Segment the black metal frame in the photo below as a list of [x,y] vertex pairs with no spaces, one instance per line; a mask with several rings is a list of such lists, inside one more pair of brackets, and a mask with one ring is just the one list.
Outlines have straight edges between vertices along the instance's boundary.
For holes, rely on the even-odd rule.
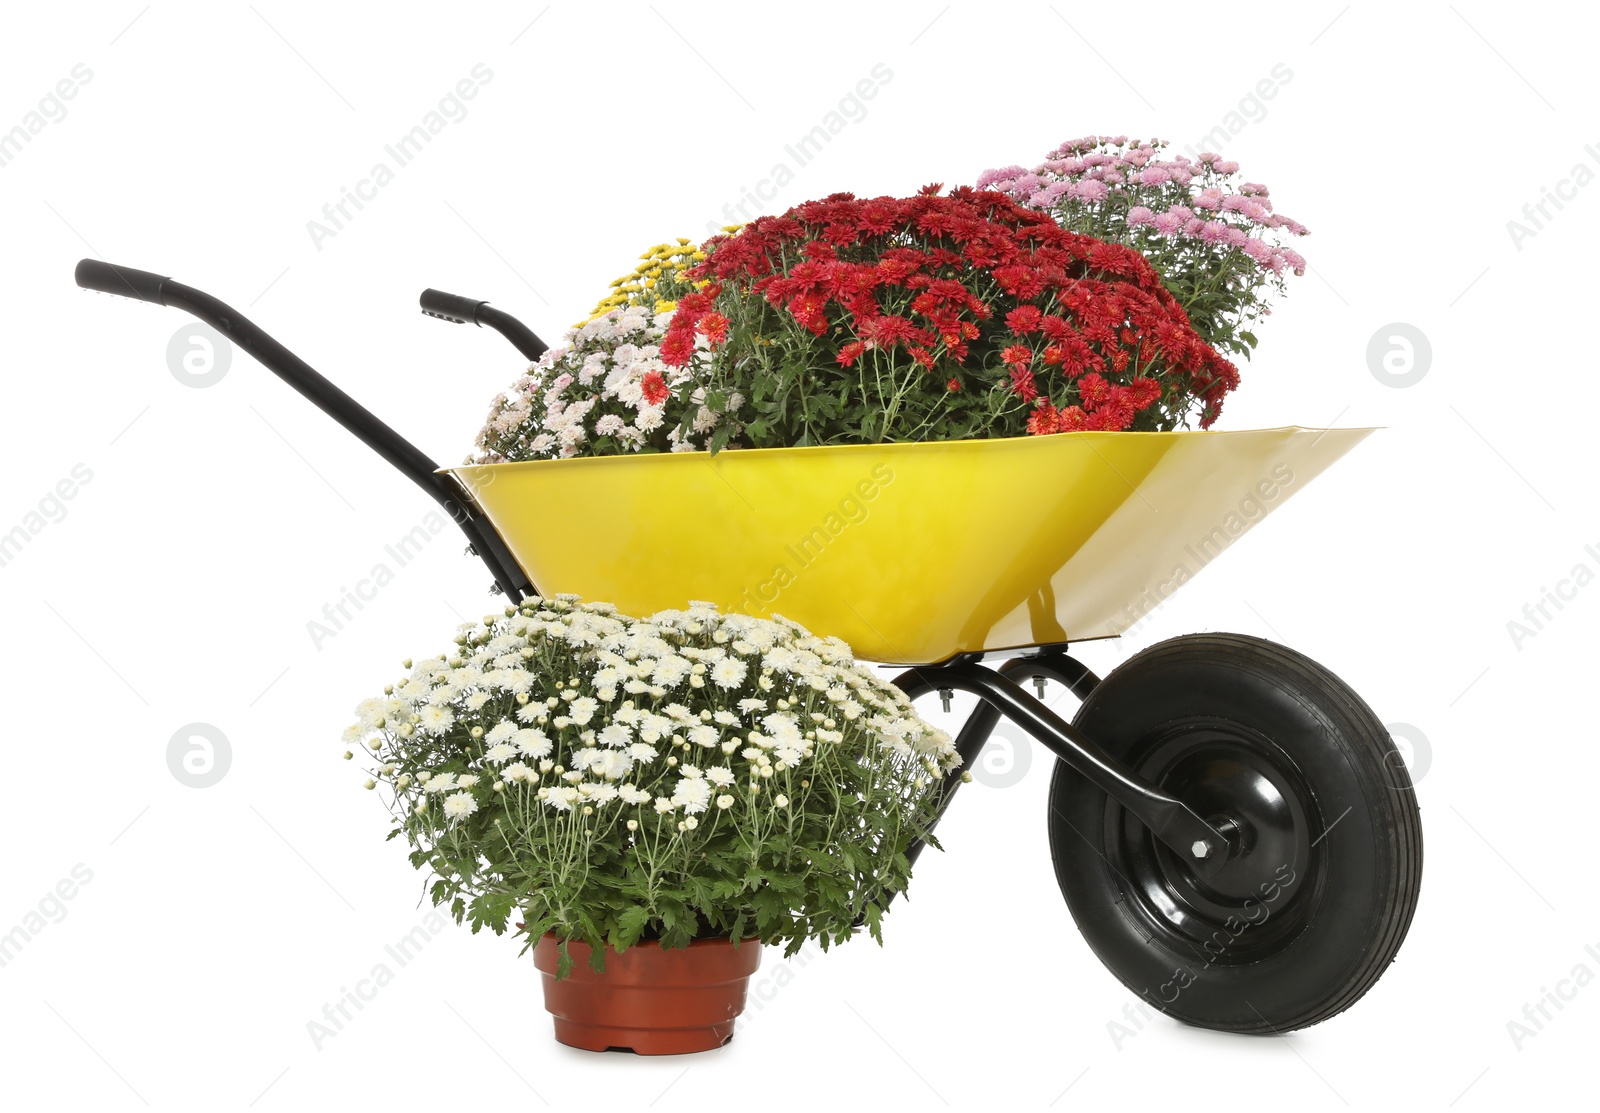
[[[1003,714],[1137,817],[1202,877],[1213,877],[1239,849],[1226,835],[1175,798],[1133,774],[1089,738],[1019,686],[1014,678],[1031,677],[1060,682],[1082,700],[1099,682],[1092,672],[1067,654],[1065,645],[1049,645],[1013,652],[997,670],[984,665],[985,653],[962,654],[940,664],[910,669],[893,681],[912,698],[958,690],[978,696],[980,703],[959,732],[955,743],[966,768],[974,764]],[[182,309],[208,324],[252,356],[424,490],[450,514],[494,577],[496,589],[515,602],[537,591],[499,535],[462,486],[413,445],[237,311],[210,295],[155,274],[84,258],[74,273],[80,287]],[[481,302],[428,289],[420,300],[427,315],[493,327],[533,361],[547,348],[523,323]],[[963,781],[954,776],[947,779],[940,802],[941,816]],[[919,841],[908,850],[913,861],[923,849]]]
[[[974,765],[1002,716],[1010,720],[1129,811],[1204,878],[1213,877],[1239,849],[1227,835],[1180,801],[1135,775],[1105,752],[1097,743],[1020,686],[1016,679],[1054,680],[1068,688],[1081,702],[1100,682],[1093,672],[1067,653],[1066,644],[1052,644],[1020,652],[993,669],[984,664],[985,653],[963,654],[937,665],[914,668],[896,677],[893,683],[914,699],[937,692],[944,696],[957,689],[979,697],[979,703],[957,734],[956,747],[965,769]],[[941,816],[963,782],[958,776],[947,779],[938,809]],[[907,852],[913,863],[924,847],[919,840]]]

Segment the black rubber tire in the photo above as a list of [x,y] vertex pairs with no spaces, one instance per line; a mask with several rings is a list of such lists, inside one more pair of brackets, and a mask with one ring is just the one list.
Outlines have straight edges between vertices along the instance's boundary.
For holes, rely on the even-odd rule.
[[1114,757],[1173,792],[1209,820],[1243,816],[1244,848],[1208,883],[1115,802],[1059,761],[1050,788],[1049,837],[1058,881],[1079,929],[1102,962],[1147,1004],[1191,1025],[1241,1033],[1283,1032],[1316,1024],[1346,1009],[1370,989],[1393,960],[1408,930],[1420,894],[1422,835],[1414,788],[1386,729],[1356,693],[1316,661],[1271,642],[1238,634],[1198,634],[1168,640],[1136,655],[1100,682],[1073,722]]

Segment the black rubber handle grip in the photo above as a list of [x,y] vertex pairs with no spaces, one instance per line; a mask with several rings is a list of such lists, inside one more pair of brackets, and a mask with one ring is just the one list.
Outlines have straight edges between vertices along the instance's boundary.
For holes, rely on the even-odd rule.
[[75,283],[82,288],[135,299],[161,305],[167,304],[162,295],[162,285],[170,281],[170,277],[131,268],[113,265],[100,260],[86,258],[79,262],[75,270]]
[[530,361],[538,361],[547,349],[547,345],[521,321],[491,306],[487,301],[472,299],[430,288],[420,294],[419,303],[424,314],[456,323],[472,323],[480,327],[487,326],[501,333]]
[[487,303],[482,300],[476,300],[430,288],[423,291],[419,300],[422,311],[428,315],[457,323],[468,323],[479,324],[479,308]]

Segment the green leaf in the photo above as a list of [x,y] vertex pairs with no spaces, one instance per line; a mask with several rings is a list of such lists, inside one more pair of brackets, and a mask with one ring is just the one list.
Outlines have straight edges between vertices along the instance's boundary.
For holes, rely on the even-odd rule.
[[616,918],[616,928],[610,937],[610,943],[613,948],[620,952],[638,943],[650,918],[649,908],[642,904],[637,904],[624,909]]

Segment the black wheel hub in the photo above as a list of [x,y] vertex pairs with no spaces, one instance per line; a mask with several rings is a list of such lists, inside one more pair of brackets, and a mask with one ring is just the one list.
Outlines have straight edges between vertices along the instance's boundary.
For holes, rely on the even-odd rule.
[[1186,860],[1156,840],[1144,826],[1113,803],[1107,812],[1108,860],[1129,886],[1130,910],[1171,947],[1189,951],[1208,966],[1252,962],[1283,949],[1306,927],[1320,855],[1312,842],[1316,807],[1293,760],[1269,739],[1236,724],[1200,721],[1171,725],[1139,746],[1133,765],[1139,774],[1182,801],[1229,836],[1229,861],[1213,878],[1200,878]]

